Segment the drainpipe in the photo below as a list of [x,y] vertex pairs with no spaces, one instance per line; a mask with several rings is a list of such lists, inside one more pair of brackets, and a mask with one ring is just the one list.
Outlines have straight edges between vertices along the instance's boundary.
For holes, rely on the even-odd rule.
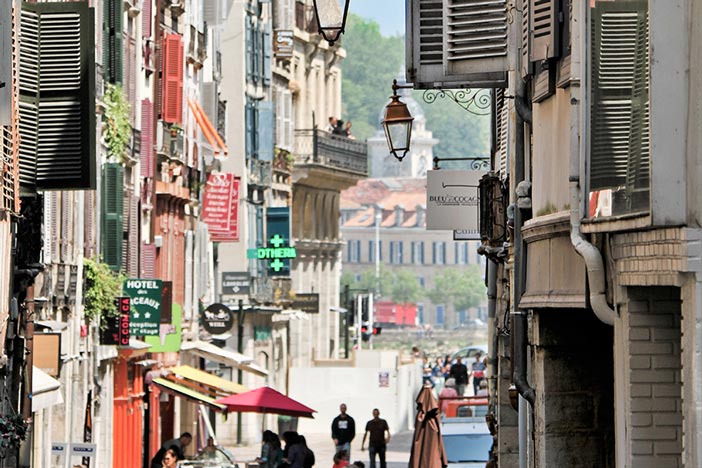
[[[586,263],[588,282],[590,293],[590,305],[598,319],[604,323],[613,326],[616,313],[607,302],[605,292],[605,271],[603,259],[599,250],[585,239],[581,231],[582,206],[581,202],[580,169],[580,154],[588,154],[588,116],[587,111],[589,104],[587,93],[588,82],[589,76],[582,71],[581,60],[588,52],[585,42],[581,37],[579,47],[573,47],[571,62],[571,74],[575,77],[580,77],[580,81],[576,80],[571,81],[571,136],[569,169],[571,240],[572,245]],[[587,18],[584,13],[582,17]]]
[[[513,343],[512,356],[514,360],[513,381],[520,395],[533,407],[535,399],[535,390],[529,384],[527,378],[527,312],[518,307],[518,303],[525,288],[526,270],[526,250],[521,231],[524,221],[530,210],[523,210],[517,206],[514,210],[514,291],[511,311]],[[518,185],[525,181],[524,120],[520,112],[514,112],[514,168],[513,181]],[[517,76],[517,72],[511,72],[510,82],[515,83],[515,101],[520,101],[524,99],[524,83],[521,77]]]
[[495,395],[497,378],[497,356],[498,336],[495,330],[496,307],[497,297],[497,263],[488,257],[487,262],[487,286],[488,308],[488,322],[489,344],[490,342],[488,363],[489,367],[489,373],[490,377],[488,381],[490,395]]

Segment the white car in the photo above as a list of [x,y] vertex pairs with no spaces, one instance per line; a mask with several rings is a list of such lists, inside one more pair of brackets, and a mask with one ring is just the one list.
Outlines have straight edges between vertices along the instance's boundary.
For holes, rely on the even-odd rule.
[[484,418],[469,417],[471,418],[449,418],[442,420],[441,431],[448,462],[448,468],[484,468],[490,456],[490,452],[493,442],[493,437],[490,433]]

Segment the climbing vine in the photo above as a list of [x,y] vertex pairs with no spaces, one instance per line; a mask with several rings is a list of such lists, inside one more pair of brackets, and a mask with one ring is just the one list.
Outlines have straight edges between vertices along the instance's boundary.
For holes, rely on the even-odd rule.
[[104,95],[103,100],[105,107],[104,116],[103,137],[109,156],[117,158],[119,161],[123,161],[126,155],[126,151],[132,134],[132,129],[129,121],[130,117],[130,107],[123,90],[120,85],[107,84],[107,88]]
[[85,284],[84,311],[86,322],[90,323],[102,316],[116,316],[118,312],[114,304],[115,298],[119,296],[121,292],[121,287],[124,280],[123,276],[113,272],[108,265],[95,259],[84,259]]

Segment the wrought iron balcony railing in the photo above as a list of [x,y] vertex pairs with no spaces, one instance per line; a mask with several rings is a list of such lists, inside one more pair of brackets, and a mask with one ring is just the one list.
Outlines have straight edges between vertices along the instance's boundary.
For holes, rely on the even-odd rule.
[[319,129],[295,130],[295,164],[306,164],[319,165],[335,169],[342,170],[365,176],[368,172],[368,165],[367,146],[366,142],[350,139],[344,136],[334,135]]

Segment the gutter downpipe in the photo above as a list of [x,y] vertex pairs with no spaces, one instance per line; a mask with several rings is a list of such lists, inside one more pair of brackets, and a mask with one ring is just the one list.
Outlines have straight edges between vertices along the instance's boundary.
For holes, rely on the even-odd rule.
[[[583,72],[582,59],[587,53],[586,42],[584,38],[585,27],[573,28],[574,35],[573,42],[579,41],[579,47],[573,47],[571,61],[571,76],[581,78],[572,80],[570,88],[571,92],[571,135],[569,172],[570,204],[571,208],[570,215],[571,228],[570,237],[572,245],[586,263],[590,304],[593,311],[599,320],[608,325],[613,326],[617,312],[607,303],[606,296],[605,270],[602,255],[596,247],[586,240],[581,231],[582,209],[584,205],[581,201],[581,187],[580,154],[584,155],[588,154],[588,137],[589,133],[588,122],[589,97],[587,93],[589,76]],[[584,2],[579,12],[581,16],[580,25],[587,25],[587,2]]]
[[[535,400],[535,389],[529,385],[527,378],[527,312],[521,309],[518,304],[525,289],[526,269],[526,250],[521,231],[525,219],[525,213],[516,206],[515,199],[514,220],[514,290],[511,313],[513,326],[512,330],[513,336],[513,356],[514,362],[513,381],[519,393],[533,408]],[[523,115],[518,111],[513,113],[515,118],[514,133],[514,188],[525,179],[525,164],[524,127],[525,121],[523,117],[530,117],[530,115]],[[524,100],[524,81],[518,76],[517,72],[512,72],[514,80],[509,81],[515,83],[515,101]],[[515,105],[515,109],[519,110],[520,106]]]
[[489,338],[488,342],[490,342],[488,363],[490,376],[488,380],[489,390],[489,395],[495,395],[497,378],[497,357],[498,335],[495,329],[497,294],[497,263],[493,260],[487,257],[487,287],[488,309],[488,330]]

